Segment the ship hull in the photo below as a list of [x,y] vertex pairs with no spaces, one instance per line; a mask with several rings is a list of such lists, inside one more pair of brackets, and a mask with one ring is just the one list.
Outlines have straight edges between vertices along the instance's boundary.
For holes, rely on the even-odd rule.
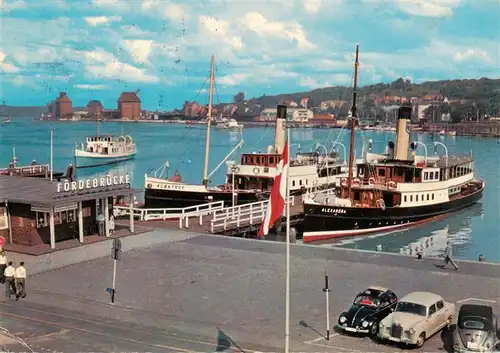
[[113,156],[99,156],[95,155],[83,156],[75,156],[76,166],[78,168],[87,168],[106,165],[115,164],[129,160],[135,158],[135,153],[133,154]]
[[[146,187],[144,196],[145,200],[144,208],[183,208],[212,202],[223,201],[225,206],[232,206],[232,192],[228,191],[216,191],[212,190],[200,191],[186,191],[147,189]],[[238,205],[248,203],[262,201],[262,200],[258,193],[247,192],[249,193],[237,193],[236,202]]]
[[470,194],[444,203],[413,207],[397,207],[382,209],[376,208],[340,207],[308,204],[304,204],[303,239],[304,243],[333,239],[337,238],[389,232],[409,228],[432,221],[469,206],[479,201],[483,197],[484,183],[477,190]]

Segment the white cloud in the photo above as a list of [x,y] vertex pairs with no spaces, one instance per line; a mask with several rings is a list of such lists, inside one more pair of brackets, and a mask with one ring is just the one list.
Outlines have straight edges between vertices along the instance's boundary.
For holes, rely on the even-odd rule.
[[322,2],[321,0],[302,0],[304,9],[308,14],[316,14],[319,10],[321,6]]
[[312,49],[316,46],[308,40],[306,35],[302,28],[298,23],[289,24],[283,23],[285,22],[271,21],[267,20],[263,15],[257,12],[250,12],[245,15],[242,21],[242,23],[246,28],[262,37],[273,37],[291,40],[297,42],[299,49]]
[[27,4],[22,0],[13,0],[15,1],[9,0],[0,0],[0,12],[4,11],[5,12],[9,12],[13,10],[19,9],[23,9],[27,7]]
[[470,48],[463,51],[456,51],[454,55],[453,56],[454,60],[459,62],[473,60],[477,60],[481,61],[488,62],[488,63],[492,61],[489,55],[485,51],[478,49],[474,48]]
[[7,55],[1,51],[0,52],[0,71],[6,73],[15,73],[20,71],[20,69],[16,66],[10,63],[5,62],[5,60],[7,57]]
[[432,17],[447,17],[452,16],[454,8],[460,5],[461,0],[410,0],[412,1],[404,0],[396,0],[400,9],[405,12],[411,15],[417,16]]
[[244,45],[243,41],[241,37],[232,35],[229,30],[229,22],[211,17],[205,16],[201,16],[198,18],[199,30],[200,32],[210,36],[211,37],[220,40],[226,44],[230,45],[234,49],[238,50],[242,49]]
[[148,59],[151,53],[153,46],[153,40],[124,40],[123,42],[127,50],[131,56],[135,61],[143,64],[148,63]]
[[108,86],[103,84],[74,84],[76,85],[72,85],[76,88],[87,90],[103,90],[108,88]]
[[218,83],[225,86],[236,86],[241,85],[250,78],[250,75],[245,73],[237,73],[233,74],[230,74],[222,77],[218,79],[217,80]]
[[186,18],[187,14],[184,10],[183,7],[177,4],[171,3],[167,3],[169,4],[164,5],[164,7],[162,10],[162,17],[166,19],[175,22],[180,22],[184,19]]
[[91,26],[97,26],[105,24],[112,22],[121,21],[121,17],[117,16],[110,16],[112,17],[104,16],[92,16],[90,17],[84,17],[84,20]]

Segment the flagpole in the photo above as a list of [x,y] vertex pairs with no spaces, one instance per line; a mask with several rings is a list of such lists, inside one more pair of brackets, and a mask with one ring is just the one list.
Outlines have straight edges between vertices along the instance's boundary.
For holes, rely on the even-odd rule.
[[[290,196],[289,167],[289,163],[287,166],[286,191],[286,257],[286,286],[285,293],[286,291],[285,308],[285,353],[289,353],[290,319],[290,202],[289,198]],[[287,153],[289,159],[290,157],[290,129],[287,125]]]

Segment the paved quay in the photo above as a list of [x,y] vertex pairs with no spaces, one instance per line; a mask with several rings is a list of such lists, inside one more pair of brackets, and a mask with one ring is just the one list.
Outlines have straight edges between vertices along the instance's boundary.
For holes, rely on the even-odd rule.
[[[111,285],[112,261],[109,256],[44,272],[29,278],[27,299],[18,302],[6,300],[0,302],[2,326],[27,342],[37,352],[125,351],[174,352],[213,352],[216,348],[218,328],[233,341],[233,346],[247,352],[283,352],[284,329],[285,245],[281,243],[207,235],[191,236],[164,230],[164,237],[179,237],[174,241],[158,243],[145,249],[126,252],[118,264],[116,288],[117,304],[110,304],[105,288]],[[329,342],[324,339],[326,318],[325,312],[324,273],[328,272],[332,291],[330,298],[330,323],[334,325],[340,312],[349,306],[355,294],[371,284],[391,287],[400,297],[415,290],[431,291],[442,295],[449,302],[477,301],[493,305],[500,313],[500,265],[459,261],[459,271],[437,268],[442,259],[419,260],[398,255],[342,249],[323,248],[295,243],[292,247],[291,270],[291,351],[299,352],[399,352],[401,347],[378,344],[369,339],[347,336],[334,332]],[[442,336],[435,335],[418,352],[444,352]]]

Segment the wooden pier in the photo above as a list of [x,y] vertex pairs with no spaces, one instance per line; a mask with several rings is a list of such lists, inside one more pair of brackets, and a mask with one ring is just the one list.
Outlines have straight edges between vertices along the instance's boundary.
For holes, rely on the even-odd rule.
[[[246,237],[255,235],[259,229],[268,206],[268,200],[258,202],[245,204],[231,207],[225,207],[222,201],[193,206],[181,209],[147,209],[133,208],[134,216],[139,219],[136,224],[153,228],[168,229],[183,229],[190,232],[227,235]],[[303,213],[302,202],[302,197],[296,196],[289,197],[291,225],[293,226],[297,224],[301,221]],[[114,211],[117,224],[121,222],[119,218],[124,217],[128,217],[128,206],[115,206]],[[277,226],[285,223],[285,217],[282,217],[281,221],[276,222]]]

